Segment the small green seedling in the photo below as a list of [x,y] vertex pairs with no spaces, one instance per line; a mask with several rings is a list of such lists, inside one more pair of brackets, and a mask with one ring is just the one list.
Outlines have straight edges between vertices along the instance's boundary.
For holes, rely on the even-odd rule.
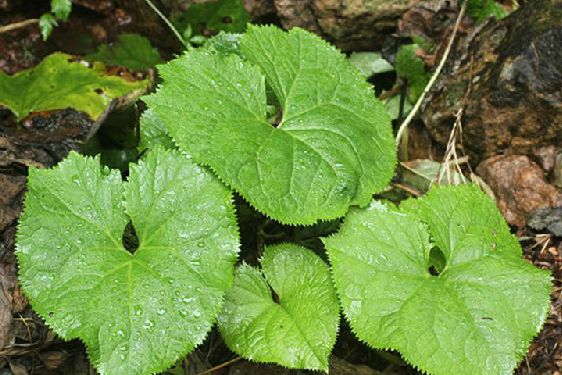
[[51,11],[43,14],[39,21],[39,25],[43,39],[45,42],[52,32],[54,28],[58,25],[58,21],[67,21],[69,15],[72,9],[72,5],[71,0],[51,0]]
[[192,4],[187,10],[180,14],[172,17],[171,21],[174,26],[182,35],[184,39],[194,44],[202,44],[211,37],[222,31],[230,33],[241,33],[245,31],[250,20],[250,16],[241,0],[220,0],[216,1]]
[[416,44],[402,45],[397,54],[395,64],[397,76],[406,80],[409,86],[408,99],[410,103],[415,103],[424,91],[429,81],[431,75],[428,71],[427,73],[425,63],[420,58],[415,55],[418,45]]

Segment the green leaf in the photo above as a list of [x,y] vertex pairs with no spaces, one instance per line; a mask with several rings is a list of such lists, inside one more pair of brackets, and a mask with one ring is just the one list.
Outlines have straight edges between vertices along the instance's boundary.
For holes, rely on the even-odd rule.
[[426,87],[431,75],[425,69],[425,63],[418,57],[414,54],[418,47],[415,43],[409,45],[405,45],[400,48],[397,55],[395,63],[396,72],[398,76],[405,79],[409,86],[409,100],[413,103],[415,103]]
[[[54,16],[50,13],[44,13],[40,18],[39,25],[44,42],[45,41],[46,41],[52,32],[52,31],[57,25],[57,21]],[[1,75],[0,75],[0,79],[1,79]]]
[[[328,220],[345,215],[350,205],[367,205],[372,194],[383,189],[392,177],[396,159],[396,152],[389,118],[382,104],[375,98],[371,87],[356,69],[350,66],[344,55],[313,34],[297,28],[287,33],[274,26],[251,26],[240,41],[242,53],[248,58],[245,62],[236,55],[223,56],[210,50],[194,50],[159,68],[164,81],[157,93],[143,98],[163,121],[169,133],[179,146],[199,163],[210,166],[222,180],[238,192],[258,210],[279,221],[292,224],[311,224],[320,219]],[[277,128],[267,121],[266,85],[272,89],[282,109],[282,119]]]
[[[497,208],[496,203],[487,196],[475,185],[460,185],[455,187],[434,189],[422,200],[421,217],[423,221],[430,224],[430,234],[435,245],[441,249],[451,265],[474,260],[489,255],[500,254],[504,257],[510,257],[519,261],[522,255],[521,247],[516,236],[512,235],[510,230],[503,217]],[[479,241],[489,248],[481,248],[475,241]]]
[[249,15],[245,8],[242,0],[220,0],[220,1],[206,2],[192,5],[180,15],[172,17],[172,24],[182,32],[189,27],[191,30],[191,37],[201,35],[210,36],[214,33],[221,31],[233,33],[242,33],[246,31],[247,25],[250,21]]
[[451,184],[456,185],[463,184],[466,180],[463,174],[453,169],[447,172],[446,167],[444,167],[442,163],[427,159],[418,159],[400,163],[401,178],[404,184],[415,189],[416,191],[424,192],[428,191],[433,185],[437,184],[443,186]]
[[85,112],[95,121],[102,115],[112,100],[127,95],[138,95],[142,93],[148,84],[147,80],[132,82],[119,77],[106,75],[104,64],[96,63],[91,66],[86,66],[81,62],[75,60],[72,56],[61,53],[55,53],[48,56],[35,68],[23,71],[10,76],[0,71],[0,104],[9,108],[17,117],[19,122],[33,112],[71,108]]
[[[213,176],[176,151],[164,150],[159,148],[131,167],[129,181],[123,183],[119,172],[100,168],[99,158],[91,159],[74,153],[52,170],[31,169],[24,211],[18,228],[17,251],[20,269],[19,279],[33,307],[56,333],[65,339],[80,338],[87,346],[90,359],[101,374],[130,375],[150,374],[162,371],[203,341],[222,307],[224,292],[232,286],[234,264],[239,247],[238,234],[230,192]],[[123,247],[125,229],[129,220],[134,227],[139,244],[133,254]]]
[[353,52],[349,58],[350,64],[354,66],[367,78],[380,73],[390,72],[394,70],[394,67],[386,60],[382,57],[381,53],[375,52]]
[[[399,350],[406,360],[425,372],[438,375],[469,375],[510,374],[524,355],[531,339],[538,333],[548,313],[551,279],[548,272],[538,269],[521,259],[521,249],[516,237],[512,235],[493,202],[474,185],[434,188],[417,204],[408,204],[401,211],[388,204],[373,202],[368,209],[352,209],[337,235],[324,239],[332,266],[333,276],[344,313],[356,335],[372,347]],[[440,273],[434,277],[430,266],[438,266],[438,258],[431,254],[436,250],[442,252],[445,263]],[[421,212],[421,221],[414,214]]]
[[240,48],[240,41],[243,35],[244,34],[234,34],[222,32],[217,35],[206,40],[204,46],[208,48],[213,48],[221,54],[226,56],[233,53],[238,55],[244,60],[247,58],[241,53]]
[[153,110],[150,108],[143,112],[140,118],[140,141],[137,149],[141,151],[154,148],[158,146],[161,146],[167,149],[177,149],[172,138],[168,135],[161,119],[157,117]]
[[63,21],[67,21],[67,20],[72,8],[72,5],[71,0],[51,0],[51,11],[57,18],[62,20]]
[[437,45],[429,39],[427,39],[423,37],[412,35],[411,37],[414,43],[421,47],[425,52],[430,53],[434,53],[437,47]]
[[103,62],[104,64],[111,65],[125,66],[131,69],[142,70],[156,66],[156,64],[162,63],[163,61],[157,49],[153,48],[148,39],[138,34],[121,34],[117,37],[117,41],[112,45],[101,45],[97,52],[84,56],[86,60]]
[[[291,243],[267,247],[261,260],[262,272],[243,263],[236,272],[233,288],[227,293],[223,311],[218,318],[219,329],[227,345],[235,352],[248,359],[263,362],[273,362],[291,368],[310,369],[328,371],[328,357],[335,342],[339,321],[339,307],[327,265],[316,255],[306,248]],[[278,300],[274,301],[272,290]]]
[[467,9],[467,13],[475,19],[477,24],[479,24],[488,18],[493,17],[498,20],[505,18],[509,13],[502,5],[492,0],[468,0]]
[[[394,120],[398,119],[400,111],[400,95],[395,95],[383,101],[386,109],[391,119]],[[403,112],[403,116],[406,117],[411,110],[413,106],[407,96],[404,101]]]

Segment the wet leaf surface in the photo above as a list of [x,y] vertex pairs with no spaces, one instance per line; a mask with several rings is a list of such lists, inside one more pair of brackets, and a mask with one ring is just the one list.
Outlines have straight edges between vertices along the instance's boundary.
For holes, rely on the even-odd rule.
[[[338,234],[324,239],[332,266],[334,279],[345,317],[358,337],[374,348],[398,350],[407,361],[420,370],[439,375],[453,374],[511,374],[526,351],[531,340],[540,330],[546,318],[552,284],[549,273],[534,267],[521,259],[521,248],[516,237],[512,235],[492,200],[474,186],[462,185],[454,187],[434,188],[424,198],[407,201],[399,209],[376,201],[367,209],[351,211]],[[444,260],[440,268],[433,253],[437,248]]]
[[[388,116],[382,104],[374,97],[372,88],[355,68],[351,67],[340,52],[312,34],[296,28],[288,33],[274,27],[251,26],[240,42],[246,61],[233,54],[225,57],[209,50],[194,50],[159,68],[164,81],[157,93],[142,98],[162,121],[177,145],[200,163],[210,166],[223,181],[239,193],[261,212],[283,223],[298,224],[312,224],[320,219],[327,220],[343,216],[350,205],[366,205],[373,194],[383,189],[391,178],[396,162],[395,147]],[[282,121],[276,126],[268,123],[266,85],[271,88],[282,109]]]
[[[58,334],[66,339],[79,338],[87,344],[90,359],[101,374],[147,374],[164,370],[203,341],[222,305],[222,294],[232,285],[232,272],[239,245],[230,192],[214,177],[177,152],[157,149],[131,169],[130,181],[123,183],[118,172],[100,168],[98,159],[86,158],[74,153],[52,170],[31,170],[25,209],[19,226],[18,243],[18,258],[20,266],[20,280],[35,309]],[[140,243],[134,255],[122,246],[123,231],[130,219],[133,223]]]
[[228,346],[235,352],[246,358],[260,362],[272,362],[291,368],[298,368],[328,371],[328,357],[335,342],[339,321],[339,307],[327,265],[316,255],[309,250],[300,246],[287,243],[266,248],[264,255],[260,260],[262,271],[243,263],[237,270],[233,288],[226,294],[224,310],[218,317],[219,329]]
[[99,63],[90,64],[76,59],[69,55],[60,53],[55,53],[46,58],[35,68],[17,73],[13,77],[0,72],[0,104],[8,108],[15,114],[19,122],[33,112],[56,110],[71,108],[87,113],[95,121],[102,115],[113,100],[136,92],[138,96],[143,93],[148,84],[148,80],[134,81],[127,81],[119,77],[108,76],[104,65]]

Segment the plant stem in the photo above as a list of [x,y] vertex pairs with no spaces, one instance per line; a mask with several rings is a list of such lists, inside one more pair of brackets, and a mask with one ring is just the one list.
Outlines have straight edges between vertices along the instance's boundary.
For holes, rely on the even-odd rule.
[[180,34],[178,31],[168,19],[168,18],[163,15],[157,7],[153,4],[151,0],[145,0],[146,2],[155,12],[168,26],[179,40],[185,47],[188,51],[192,48],[190,44],[184,40],[184,39]]
[[202,372],[201,372],[196,375],[203,375],[208,374],[215,371],[225,367],[242,359],[242,357],[235,357],[234,359],[230,360],[212,368]]
[[6,32],[20,28],[30,25],[30,24],[39,23],[40,19],[27,19],[27,20],[20,22],[9,24],[5,26],[0,27],[0,34]]
[[437,69],[431,78],[423,92],[418,99],[414,107],[409,114],[403,123],[401,124],[397,134],[396,141],[396,145],[401,145],[400,141],[404,132],[409,124],[417,113],[426,95],[430,90],[441,72],[447,59],[454,41],[461,21],[464,15],[468,1],[465,1],[462,6],[458,15],[453,31],[451,38],[450,38],[446,49]]

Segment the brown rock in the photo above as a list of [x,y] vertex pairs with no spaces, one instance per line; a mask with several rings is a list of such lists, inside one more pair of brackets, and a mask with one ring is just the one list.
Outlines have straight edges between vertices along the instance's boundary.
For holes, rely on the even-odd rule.
[[529,214],[535,210],[562,206],[562,193],[557,189],[545,181],[543,170],[526,156],[518,155],[507,156],[499,155],[490,158],[481,163],[477,168],[477,172],[491,188],[496,196],[498,207],[509,224],[520,226],[526,225]]
[[297,26],[316,33],[331,41],[344,50],[368,48],[381,44],[383,31],[394,30],[401,15],[421,0],[275,0],[277,13],[284,27],[288,29]]
[[[254,20],[267,15],[276,13],[275,12],[274,0],[241,0],[250,15],[251,19]],[[191,5],[209,2],[215,2],[220,0],[161,0],[164,7],[169,11],[174,14],[180,13],[188,9]],[[146,0],[136,0],[142,3]],[[131,1],[129,0],[119,0],[122,1]]]
[[0,233],[9,225],[18,218],[21,211],[21,204],[23,197],[27,180],[25,176],[12,176],[5,174],[0,174],[0,190],[2,193],[0,196]]
[[558,150],[554,158],[554,163],[552,173],[552,177],[551,181],[554,185],[558,187],[562,187],[562,150]]
[[562,141],[562,90],[562,0],[535,0],[525,2],[519,9],[501,21],[491,21],[478,32],[478,28],[463,42],[458,44],[426,104],[422,117],[432,137],[443,146],[447,144],[452,124],[459,109],[464,108],[462,121],[463,129],[463,145],[474,166],[486,158],[497,154],[532,155],[540,148],[552,145],[559,146]]
[[550,172],[553,170],[555,163],[555,159],[557,152],[557,148],[552,145],[550,146],[543,147],[535,151],[535,156],[539,159],[541,166],[546,172]]
[[246,9],[250,15],[251,19],[254,20],[271,14],[275,14],[275,6],[273,0],[243,0],[244,5]]
[[320,27],[314,12],[313,0],[275,0],[275,5],[278,17],[279,17],[285,29],[290,29],[294,27],[299,27],[315,33],[322,36],[325,36]]
[[73,3],[80,6],[91,10],[102,15],[108,16],[113,9],[114,5],[113,1],[109,0],[99,0],[95,1],[87,0],[73,0]]
[[454,24],[459,11],[457,3],[446,0],[422,0],[404,14],[398,23],[398,29],[400,37],[411,37],[412,35],[424,38],[437,44],[442,41],[446,28]]

